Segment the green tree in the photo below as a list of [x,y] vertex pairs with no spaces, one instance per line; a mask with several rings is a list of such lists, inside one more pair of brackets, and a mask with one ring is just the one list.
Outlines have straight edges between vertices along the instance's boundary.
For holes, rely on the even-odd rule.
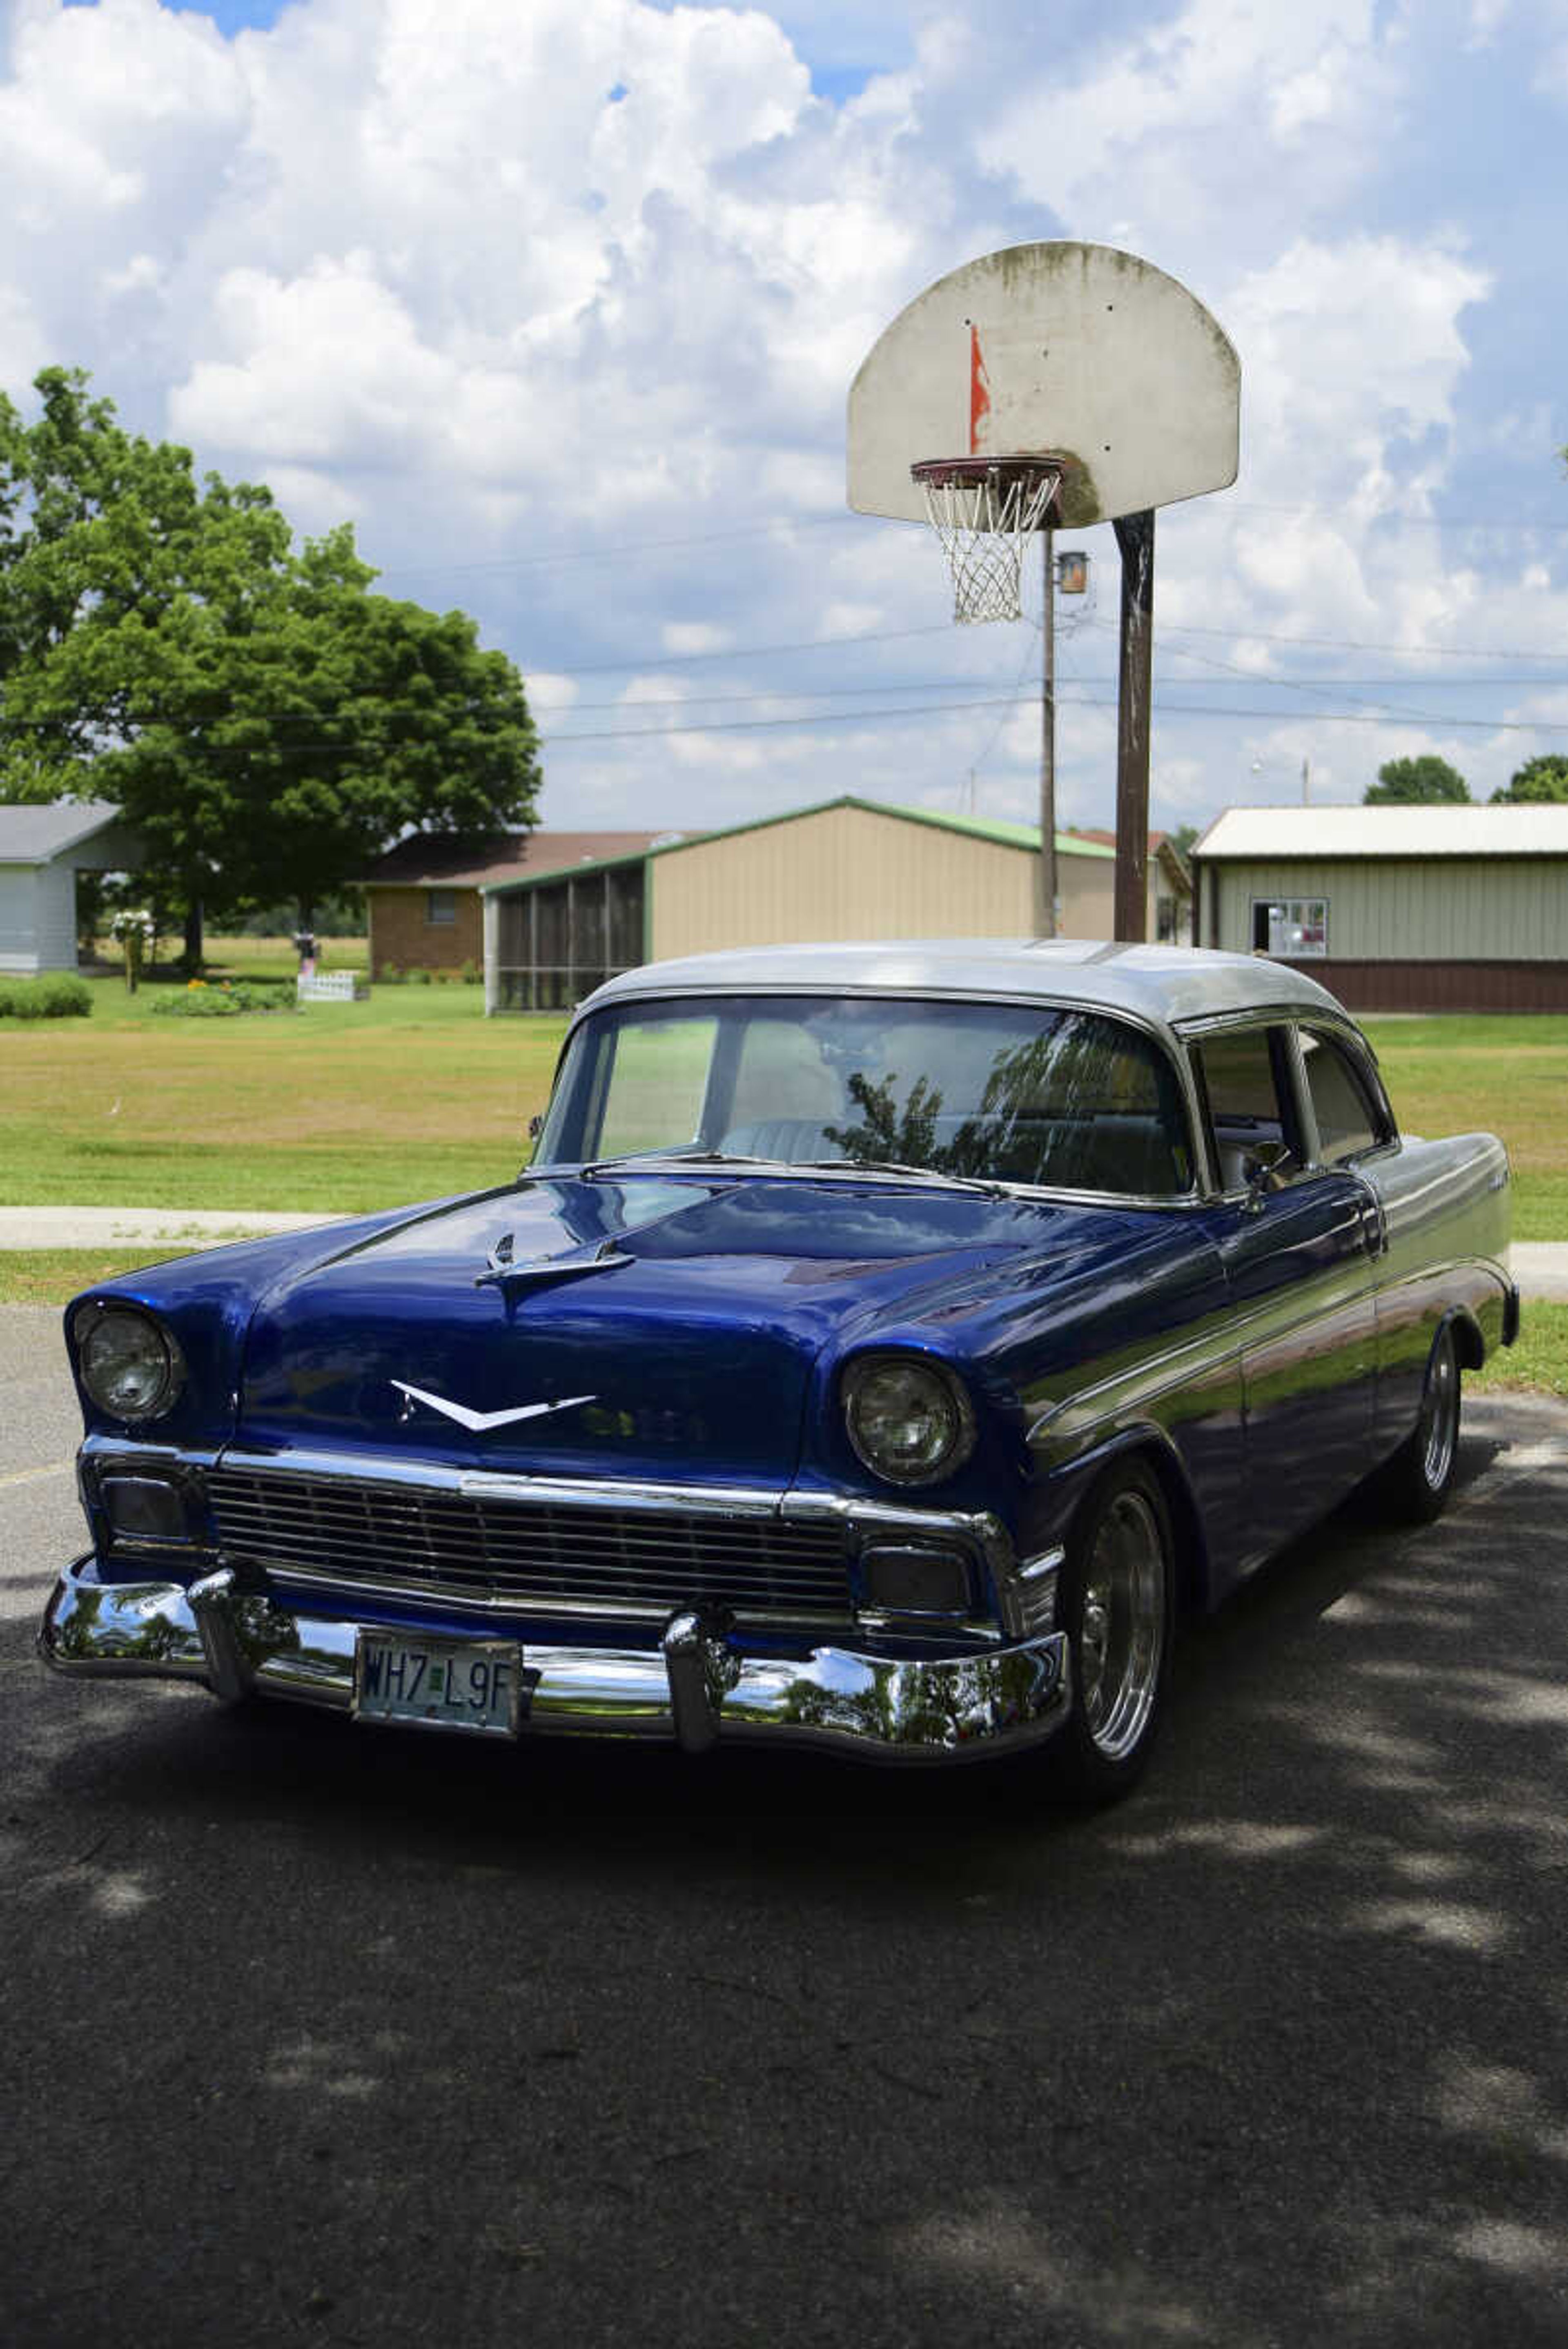
[[1568,755],[1550,752],[1528,759],[1515,772],[1509,784],[1491,793],[1492,802],[1568,802]]
[[90,400],[81,373],[52,368],[37,378],[43,414],[31,428],[0,398],[0,795],[75,793],[114,800],[147,841],[154,875],[173,886],[185,909],[187,957],[200,957],[202,912],[288,899],[309,927],[319,902],[358,879],[367,863],[407,831],[486,832],[530,821],[539,781],[535,735],[520,675],[504,654],[481,648],[472,619],[378,595],[347,526],[297,548],[265,488],[193,478],[188,451],[126,434],[108,400]]
[[1369,786],[1364,795],[1364,804],[1469,802],[1470,794],[1464,778],[1445,760],[1430,753],[1416,757],[1389,760],[1379,768],[1377,781]]

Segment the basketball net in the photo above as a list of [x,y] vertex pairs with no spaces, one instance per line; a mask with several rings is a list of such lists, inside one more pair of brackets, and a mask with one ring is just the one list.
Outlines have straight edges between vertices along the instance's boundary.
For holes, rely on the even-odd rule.
[[948,563],[953,588],[955,622],[965,625],[1015,620],[1023,616],[1022,575],[1025,543],[1043,524],[1061,483],[1061,471],[1052,465],[1023,465],[1013,460],[981,467],[973,460],[916,466],[912,471],[922,490],[928,517]]

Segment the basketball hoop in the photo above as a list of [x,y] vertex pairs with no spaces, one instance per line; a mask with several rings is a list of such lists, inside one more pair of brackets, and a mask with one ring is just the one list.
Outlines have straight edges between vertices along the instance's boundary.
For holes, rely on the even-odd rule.
[[1064,460],[1048,455],[1033,457],[974,457],[917,461],[910,468],[911,478],[923,492],[927,516],[947,558],[953,586],[955,621],[963,625],[1013,620],[1022,616],[1022,571],[1025,541],[1049,522],[1061,483]]

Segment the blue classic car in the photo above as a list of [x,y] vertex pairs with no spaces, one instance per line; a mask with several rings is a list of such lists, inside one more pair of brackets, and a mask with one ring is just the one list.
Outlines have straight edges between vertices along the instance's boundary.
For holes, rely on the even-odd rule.
[[1407,1519],[1434,1516],[1454,1476],[1461,1373],[1517,1333],[1505,1152],[1493,1137],[1401,1138],[1366,1040],[1323,988],[1272,961],[1159,947],[940,940],[761,949],[642,968],[604,985],[575,1014],[532,1164],[509,1187],[200,1255],[91,1289],[67,1309],[66,1337],[87,1423],[79,1483],[92,1542],[49,1599],[42,1651],[63,1672],[182,1676],[230,1701],[270,1697],[337,1709],[357,1720],[483,1733],[803,1741],[883,1761],[956,1760],[1044,1744],[1064,1783],[1092,1799],[1120,1794],[1143,1768],[1164,1707],[1175,1629],[1370,1477]]

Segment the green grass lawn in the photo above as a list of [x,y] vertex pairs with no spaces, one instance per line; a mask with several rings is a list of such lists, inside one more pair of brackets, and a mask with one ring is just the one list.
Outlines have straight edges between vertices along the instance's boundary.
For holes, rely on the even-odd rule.
[[1513,1348],[1495,1350],[1482,1372],[1466,1374],[1468,1383],[1486,1389],[1530,1389],[1543,1391],[1568,1399],[1568,1303],[1526,1299],[1522,1306],[1521,1335]]
[[1568,1240],[1568,1016],[1476,1016],[1366,1021],[1401,1129],[1432,1136],[1480,1129],[1501,1134],[1509,1150],[1514,1185],[1514,1235],[1521,1240]]
[[[213,936],[205,940],[204,968],[209,978],[294,979],[299,968],[292,938],[286,936]],[[367,971],[369,942],[366,936],[330,937],[318,939],[317,969]],[[161,941],[160,961],[150,983],[161,985],[169,978],[182,947],[178,937]],[[99,957],[119,968],[119,949],[107,936],[96,941]]]
[[151,1007],[171,982],[146,984],[130,997],[119,979],[95,979],[91,1019],[0,1025],[0,1204],[120,1205],[351,1213],[509,1180],[528,1154],[527,1123],[546,1099],[564,1021],[526,1016],[485,1020],[481,988],[458,985],[378,987],[363,1004],[315,1003],[298,1011],[191,1021],[157,1015]]

